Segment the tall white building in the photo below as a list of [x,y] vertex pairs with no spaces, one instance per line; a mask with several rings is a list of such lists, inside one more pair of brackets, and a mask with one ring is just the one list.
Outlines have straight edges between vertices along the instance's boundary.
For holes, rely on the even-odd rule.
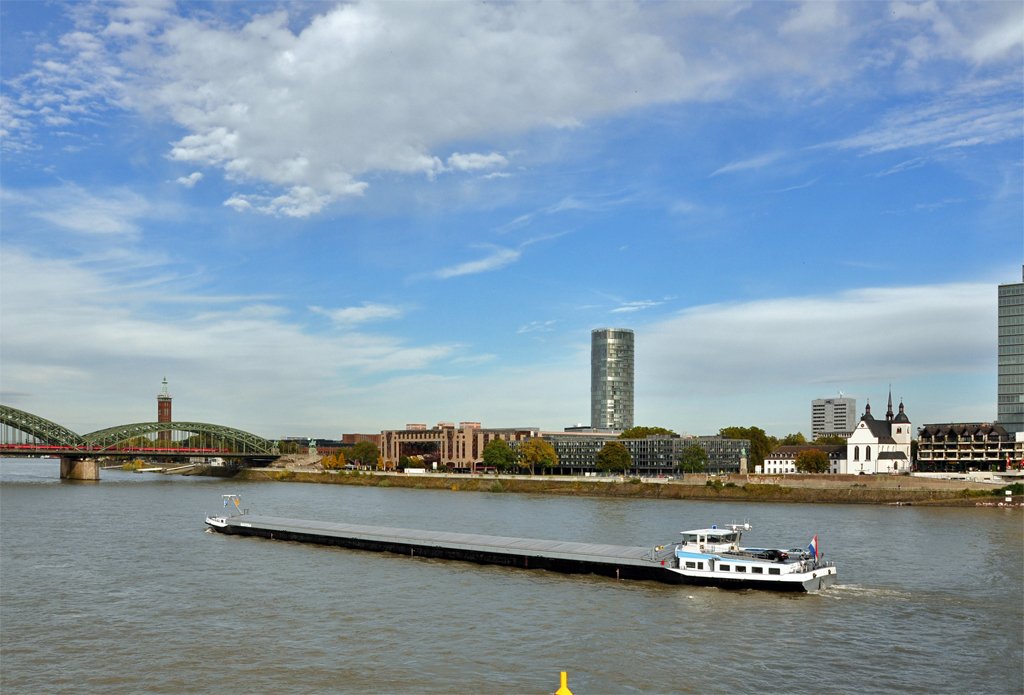
[[812,401],[812,439],[816,439],[822,436],[837,435],[848,438],[852,433],[857,423],[856,410],[856,399],[843,397],[841,392],[839,398],[816,399]]

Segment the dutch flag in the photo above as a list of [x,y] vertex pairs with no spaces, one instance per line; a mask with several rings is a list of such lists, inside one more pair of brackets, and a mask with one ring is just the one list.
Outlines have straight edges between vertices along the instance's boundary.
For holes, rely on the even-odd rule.
[[808,550],[813,554],[814,558],[818,558],[819,554],[818,547],[818,540],[816,535],[809,545]]

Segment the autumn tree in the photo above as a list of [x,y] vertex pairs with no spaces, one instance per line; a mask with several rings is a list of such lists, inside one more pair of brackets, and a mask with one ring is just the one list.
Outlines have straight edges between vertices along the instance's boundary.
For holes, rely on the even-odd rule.
[[520,459],[521,463],[530,469],[531,475],[536,475],[535,469],[538,465],[542,468],[549,468],[558,465],[558,457],[554,449],[550,443],[540,438],[534,438],[523,443],[520,448]]
[[675,431],[660,427],[653,427],[635,426],[624,431],[617,437],[620,439],[644,439],[649,435],[675,435]]
[[596,468],[601,471],[608,472],[621,472],[625,473],[630,468],[631,462],[631,457],[626,447],[620,441],[608,441],[598,454],[596,461]]
[[818,449],[813,449],[800,452],[797,456],[795,462],[796,470],[803,473],[827,473],[830,468],[830,462],[828,454]]
[[682,454],[678,466],[679,471],[685,473],[703,473],[709,458],[707,453],[701,446],[694,444],[682,450]]
[[483,464],[488,467],[493,467],[500,471],[505,471],[510,469],[515,466],[517,457],[504,439],[496,438],[488,443],[484,448],[482,454]]
[[343,468],[346,462],[344,453],[339,451],[335,454],[326,457],[320,462],[324,469],[339,469]]

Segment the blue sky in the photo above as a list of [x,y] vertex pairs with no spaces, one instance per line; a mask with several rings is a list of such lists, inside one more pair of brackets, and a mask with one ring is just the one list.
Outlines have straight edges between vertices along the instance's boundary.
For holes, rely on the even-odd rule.
[[589,331],[618,325],[637,331],[637,422],[698,434],[733,425],[759,425],[775,435],[810,428],[810,399],[838,392],[883,404],[889,383],[915,423],[995,418],[996,283],[1018,281],[1024,256],[1024,12],[1020,3],[406,4],[151,3],[87,4],[5,2],[0,8],[3,107],[0,368],[3,401],[82,431],[155,418],[154,396],[167,375],[178,419],[219,422],[270,436],[329,436],[445,420],[557,429],[589,419]]

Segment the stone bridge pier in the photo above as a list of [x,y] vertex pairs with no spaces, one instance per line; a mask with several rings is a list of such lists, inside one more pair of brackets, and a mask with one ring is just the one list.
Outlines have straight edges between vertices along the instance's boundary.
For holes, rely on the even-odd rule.
[[99,481],[99,462],[94,458],[70,457],[66,456],[61,458],[60,471],[60,479]]

